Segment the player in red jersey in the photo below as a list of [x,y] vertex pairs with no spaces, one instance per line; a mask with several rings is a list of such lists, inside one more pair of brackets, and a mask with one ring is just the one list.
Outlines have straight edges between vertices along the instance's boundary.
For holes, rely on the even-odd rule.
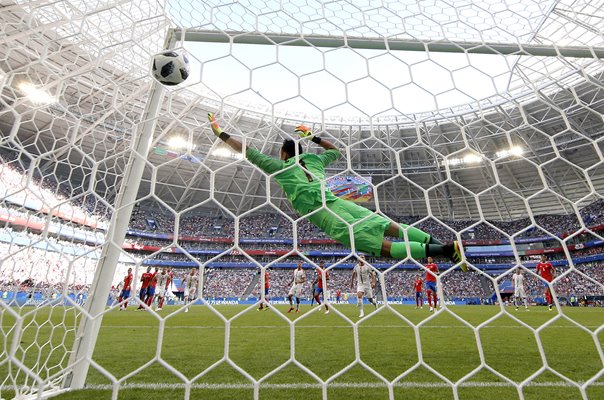
[[147,271],[141,275],[141,288],[139,294],[140,304],[137,310],[141,310],[144,309],[143,304],[144,303],[145,303],[147,292],[152,279],[153,279],[153,275],[151,272],[151,266],[147,267]]
[[429,271],[426,271],[425,283],[428,302],[430,308],[430,312],[433,312],[436,307],[438,303],[437,290],[437,280],[435,276],[439,274],[439,270],[436,264],[433,263],[433,258],[428,256],[427,260],[428,262],[424,267]]
[[265,296],[264,300],[267,304],[265,308],[264,303],[264,302],[261,303],[258,309],[259,310],[267,309],[269,308],[268,304],[269,300],[270,282],[270,277],[268,269],[265,269],[264,276],[264,292]]
[[341,290],[339,289],[337,289],[335,294],[336,296],[336,301],[339,305],[340,302],[341,296]]
[[418,274],[414,282],[415,295],[416,305],[416,309],[420,308],[421,310],[423,307],[423,296],[422,292],[423,286],[423,282],[421,278],[421,274]]
[[[317,286],[313,294],[314,298],[319,306],[322,304],[320,298],[321,294],[323,296],[323,300],[325,300],[325,293],[327,289],[327,282],[329,279],[329,274],[327,270],[325,270],[325,266],[324,261],[320,261],[320,263],[316,270],[317,274],[316,282]],[[327,304],[324,304],[326,309],[325,314],[329,314],[329,308]],[[323,283],[325,279],[325,284]]]
[[148,287],[145,300],[145,304],[150,307],[152,306],[153,301],[155,293],[157,282],[156,277],[158,273],[158,267],[154,267],[156,268],[152,274],[152,278]]
[[173,280],[174,276],[173,272],[171,267],[170,266],[167,270],[169,277],[168,281],[166,285],[166,289],[170,289],[169,288]]
[[120,307],[120,311],[122,310],[126,310],[127,308],[128,303],[128,299],[130,296],[132,281],[133,281],[132,268],[129,268],[126,277],[124,278],[122,290],[118,299],[118,300],[120,304],[123,300],[127,300]]
[[554,277],[555,279],[556,271],[554,267],[553,267],[551,263],[547,262],[547,258],[545,255],[541,255],[541,259],[536,268],[536,273],[542,277],[547,283],[544,282],[545,290],[545,297],[550,311],[552,310],[553,304],[553,298],[550,287],[548,283],[553,281]]

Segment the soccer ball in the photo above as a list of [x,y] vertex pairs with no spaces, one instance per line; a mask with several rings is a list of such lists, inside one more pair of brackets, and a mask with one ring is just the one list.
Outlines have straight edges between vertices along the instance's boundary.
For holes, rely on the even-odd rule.
[[186,80],[189,75],[189,61],[187,55],[183,52],[178,52],[173,50],[169,50],[158,54],[154,56],[152,67],[152,74],[154,78],[164,85],[177,85]]

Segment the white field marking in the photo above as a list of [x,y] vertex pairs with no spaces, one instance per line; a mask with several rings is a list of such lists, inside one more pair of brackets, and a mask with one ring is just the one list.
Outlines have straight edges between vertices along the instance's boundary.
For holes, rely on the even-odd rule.
[[[186,384],[180,383],[175,384],[147,383],[132,383],[120,385],[120,390],[133,389],[184,389]],[[260,389],[319,389],[323,386],[318,383],[285,383],[281,384],[260,384]],[[231,383],[233,384],[191,384],[191,389],[217,389],[230,390],[253,389],[252,383],[244,384]],[[443,382],[400,382],[393,385],[393,387],[412,388],[449,388],[453,386]],[[384,388],[387,384],[372,382],[352,382],[350,383],[333,383],[327,384],[328,388]],[[459,385],[459,387],[487,388],[496,387],[515,387],[517,386],[506,382],[466,382]],[[533,382],[524,386],[528,387],[575,387],[574,385],[561,381],[556,382]],[[86,385],[85,389],[96,390],[113,390],[112,385],[106,384],[101,385]],[[604,386],[604,382],[595,382],[588,386],[599,387]],[[576,382],[580,385],[584,382]]]
[[[285,329],[290,329],[289,325],[231,325],[231,329],[276,329],[280,328]],[[180,325],[166,325],[164,329],[224,329],[224,325],[206,326]],[[146,329],[159,327],[156,325],[102,325],[100,329],[110,329],[114,328],[125,329],[145,328]],[[352,329],[352,325],[297,325],[295,329],[306,328],[316,329],[321,328]],[[460,325],[427,325],[420,328],[421,329],[473,329],[469,327]],[[413,327],[406,325],[369,325],[363,324],[358,328],[387,328],[412,329]],[[528,329],[523,326],[515,325],[487,325],[480,329]],[[569,329],[580,329],[579,327],[566,325],[562,326],[553,325],[548,328]],[[590,329],[596,329],[601,327],[601,325],[581,325],[585,328]],[[10,329],[13,325],[2,325],[2,328]]]
[[[290,330],[290,325],[231,325],[231,329],[275,329],[280,328]],[[224,325],[214,326],[197,326],[185,325],[187,326],[166,325],[164,329],[224,329]],[[112,329],[111,328],[127,329],[138,328],[157,328],[157,325],[105,325],[100,328]],[[314,329],[321,328],[347,328],[352,329],[352,325],[297,325],[295,329],[306,328],[310,328]],[[363,324],[358,328],[395,328],[412,329],[413,327],[406,325],[367,325]],[[438,329],[472,329],[466,326],[458,325],[453,326],[449,325],[436,325],[434,326],[423,326],[419,329],[429,329],[433,328]],[[528,329],[523,326],[517,325],[488,325],[480,329],[498,329],[502,328],[513,329]],[[580,329],[578,326],[554,326],[548,328],[571,329],[569,328]],[[600,325],[582,325],[586,328],[600,328]]]
[[[119,385],[120,390],[136,389],[155,390],[164,390],[185,389],[186,385],[183,383],[176,383],[172,384],[164,383],[128,383]],[[220,390],[245,390],[253,389],[252,383],[234,383],[210,384],[206,384],[191,384],[190,389],[197,389]],[[260,384],[260,389],[321,389],[322,385],[318,383],[302,383],[264,384]],[[395,388],[449,388],[453,386],[443,382],[399,382],[392,385]],[[384,383],[370,382],[352,382],[348,383],[331,383],[326,386],[329,388],[384,388],[388,386]],[[466,382],[457,386],[463,388],[483,388],[506,387],[516,387],[517,385],[505,382]],[[558,382],[532,382],[525,385],[525,387],[567,387],[571,388],[576,386],[559,380]],[[114,386],[107,384],[95,384],[85,386],[84,390],[112,390]],[[15,386],[4,385],[6,386],[0,386],[0,390],[13,390],[17,389]],[[604,382],[594,382],[588,387],[604,387]],[[585,382],[575,382],[580,386]],[[24,387],[18,387],[19,389],[28,389]]]

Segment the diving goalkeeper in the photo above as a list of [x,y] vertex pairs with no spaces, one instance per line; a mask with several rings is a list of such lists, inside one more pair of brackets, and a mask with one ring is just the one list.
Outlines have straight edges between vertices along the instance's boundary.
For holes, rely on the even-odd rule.
[[[302,146],[298,144],[298,163],[296,159],[296,143],[292,140],[285,140],[280,151],[280,159],[267,156],[252,148],[247,148],[245,156],[248,160],[267,174],[274,174],[275,179],[285,193],[295,210],[333,239],[347,247],[351,247],[349,224],[353,227],[354,245],[357,250],[377,257],[381,256],[404,260],[408,256],[405,242],[385,240],[385,236],[403,239],[406,227],[409,241],[410,256],[415,259],[422,259],[427,257],[446,256],[456,263],[463,261],[458,241],[450,245],[445,245],[430,235],[414,227],[402,226],[386,218],[352,202],[336,197],[327,186],[323,192],[321,182],[325,180],[325,168],[343,155],[334,144],[313,134],[306,126],[300,125],[295,130],[301,137],[309,139],[326,150],[320,154],[303,153]],[[207,113],[213,133],[240,154],[243,150],[242,143],[221,130],[213,114]],[[326,200],[323,208],[323,195]],[[462,264],[464,271],[466,266]]]

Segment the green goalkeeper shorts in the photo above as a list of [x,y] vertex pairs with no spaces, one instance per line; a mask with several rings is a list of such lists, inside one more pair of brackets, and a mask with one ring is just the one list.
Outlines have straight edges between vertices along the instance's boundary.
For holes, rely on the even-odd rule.
[[[328,202],[326,205],[329,210],[323,208],[306,218],[333,239],[350,248],[352,247],[350,238],[349,225],[351,225],[353,230],[355,247],[357,251],[368,253],[374,256],[380,256],[386,229],[390,226],[391,221],[382,216],[352,202],[338,198],[334,201]],[[358,221],[362,221],[355,224],[353,224]]]

